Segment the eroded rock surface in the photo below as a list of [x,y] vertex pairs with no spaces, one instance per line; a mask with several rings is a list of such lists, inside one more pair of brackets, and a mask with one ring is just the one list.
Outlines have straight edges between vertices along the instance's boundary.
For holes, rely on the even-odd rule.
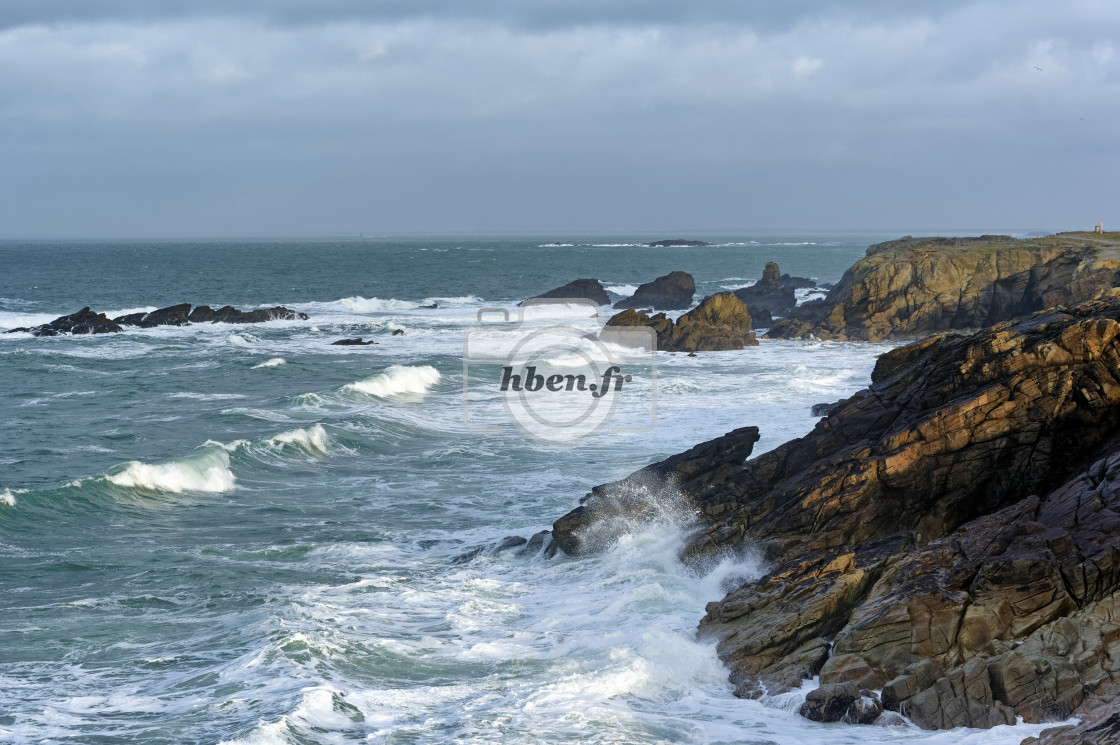
[[1120,284],[1120,242],[1071,233],[1021,241],[1007,236],[981,236],[977,238],[906,238],[870,246],[865,257],[856,262],[823,300],[807,302],[790,311],[768,331],[769,338],[799,338],[812,336],[821,339],[873,341],[892,339],[917,339],[948,330],[973,330],[1029,315],[1042,309],[1087,301],[1101,291]]
[[819,673],[823,685],[853,685],[863,691],[882,685],[880,704],[926,728],[989,727],[1021,717],[1033,723],[1086,715],[1081,733],[1108,720],[1089,715],[1120,696],[1120,316],[1119,291],[1076,306],[1048,311],[966,336],[942,335],[888,352],[878,359],[870,387],[839,403],[810,433],[744,463],[744,429],[693,448],[688,478],[676,475],[667,494],[650,476],[675,471],[668,459],[619,482],[594,489],[579,508],[555,523],[553,534],[562,550],[573,554],[603,546],[630,522],[648,519],[663,496],[696,516],[684,556],[689,560],[751,550],[767,557],[767,571],[707,605],[700,635],[714,639],[739,696],[780,693]]
[[735,350],[758,345],[757,337],[751,330],[751,319],[744,305],[731,292],[708,296],[696,308],[681,316],[675,322],[663,313],[652,315],[628,309],[608,319],[607,326],[647,326],[653,329],[657,336],[657,349],[661,351],[683,351],[687,352]]

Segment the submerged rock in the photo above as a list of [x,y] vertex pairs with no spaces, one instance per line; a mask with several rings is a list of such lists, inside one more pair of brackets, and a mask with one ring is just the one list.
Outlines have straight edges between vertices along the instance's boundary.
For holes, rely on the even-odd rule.
[[632,296],[614,304],[614,309],[632,309],[651,308],[657,310],[685,310],[691,305],[695,292],[695,281],[691,275],[682,271],[675,271],[660,277],[651,282],[640,285]]
[[617,314],[607,321],[607,326],[647,326],[653,329],[657,336],[657,348],[661,351],[711,351],[734,350],[759,344],[751,328],[751,319],[744,305],[731,293],[721,293],[704,299],[697,308],[683,315],[674,322],[661,312],[653,316],[630,309]]
[[351,338],[338,340],[331,343],[331,345],[352,346],[357,346],[374,345],[378,343],[372,340],[365,341],[360,337],[357,338]]
[[534,297],[545,299],[589,299],[600,305],[610,305],[610,298],[598,279],[584,278],[575,280],[564,285]]

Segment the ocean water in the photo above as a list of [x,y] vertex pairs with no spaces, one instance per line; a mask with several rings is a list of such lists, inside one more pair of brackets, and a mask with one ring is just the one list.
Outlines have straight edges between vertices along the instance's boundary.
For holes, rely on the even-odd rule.
[[[764,701],[737,701],[711,645],[694,636],[705,603],[766,568],[747,557],[692,569],[677,560],[688,515],[667,509],[659,524],[633,527],[611,551],[584,559],[511,551],[454,564],[453,558],[511,535],[531,537],[572,508],[590,488],[742,425],[760,426],[759,453],[811,429],[810,405],[843,397],[866,385],[880,345],[772,341],[734,353],[658,354],[657,425],[645,433],[602,432],[572,447],[536,442],[512,425],[481,433],[464,425],[463,341],[483,306],[504,307],[579,277],[598,277],[616,299],[671,269],[691,272],[702,296],[751,283],[770,259],[791,273],[833,282],[879,235],[726,236],[714,247],[651,249],[631,237],[260,241],[0,242],[0,329],[42,323],[86,305],[114,314],[184,302],[247,308],[280,304],[308,313],[311,320],[133,330],[114,335],[44,338],[0,333],[0,741],[19,743],[798,743],[1017,743],[1042,727],[1026,726],[930,733],[911,728],[812,724],[795,714],[805,690]],[[329,342],[356,335],[379,344],[338,348]],[[653,398],[649,385],[630,394]]]

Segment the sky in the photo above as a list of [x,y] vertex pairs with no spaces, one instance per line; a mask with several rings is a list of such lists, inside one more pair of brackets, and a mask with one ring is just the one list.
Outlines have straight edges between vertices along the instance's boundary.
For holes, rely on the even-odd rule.
[[566,233],[693,233],[854,230],[1058,230],[1120,227],[1120,4],[1113,0],[1013,0],[993,2],[670,0],[3,0],[0,4],[0,237]]

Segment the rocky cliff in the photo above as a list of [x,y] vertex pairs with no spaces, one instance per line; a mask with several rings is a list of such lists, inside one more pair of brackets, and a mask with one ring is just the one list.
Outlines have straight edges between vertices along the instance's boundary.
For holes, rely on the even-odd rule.
[[1090,299],[1100,291],[1120,284],[1120,238],[1112,234],[1064,233],[1044,238],[1019,240],[1005,236],[982,236],[978,238],[906,238],[870,246],[865,257],[856,262],[823,300],[806,303],[788,313],[769,330],[768,338],[798,338],[812,336],[822,339],[868,341],[895,339],[917,339],[948,330],[973,330],[1025,316],[1045,308],[1072,304]]
[[871,722],[885,707],[927,728],[988,727],[1021,717],[1034,723],[1082,716],[1080,728],[1047,734],[1044,742],[1097,742],[1084,733],[1118,728],[1109,717],[1120,696],[1120,335],[1120,291],[1097,300],[1044,312],[965,336],[945,334],[882,355],[868,388],[842,402],[807,435],[747,461],[758,430],[743,428],[588,494],[581,506],[556,522],[552,534],[562,550],[573,555],[601,547],[630,521],[647,519],[668,504],[697,516],[684,556],[690,560],[748,550],[763,552],[769,570],[708,605],[699,633],[714,640],[740,697],[781,692],[818,673],[823,684],[802,713],[815,719]]

